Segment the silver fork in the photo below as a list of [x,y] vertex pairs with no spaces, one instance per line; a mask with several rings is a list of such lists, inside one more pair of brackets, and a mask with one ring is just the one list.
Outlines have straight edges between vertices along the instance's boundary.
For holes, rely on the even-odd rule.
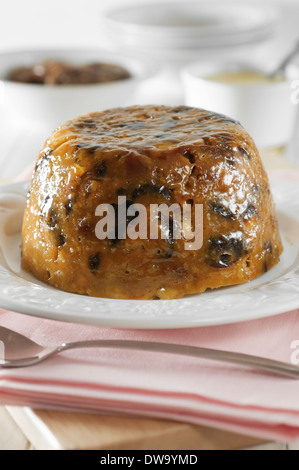
[[69,343],[63,343],[56,347],[50,348],[45,348],[26,337],[16,332],[0,326],[0,340],[4,346],[4,350],[2,356],[0,351],[0,368],[12,368],[30,366],[37,364],[51,356],[70,349],[89,348],[104,348],[127,349],[142,351],[147,351],[172,354],[204,358],[242,365],[284,376],[292,378],[299,378],[299,368],[291,364],[281,362],[259,357],[233,352],[183,345],[142,341],[122,340],[88,340]]

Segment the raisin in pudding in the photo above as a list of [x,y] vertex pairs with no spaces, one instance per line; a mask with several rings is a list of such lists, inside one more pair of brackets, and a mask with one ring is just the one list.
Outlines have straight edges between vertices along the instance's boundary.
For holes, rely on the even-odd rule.
[[[171,299],[212,289],[244,283],[265,273],[278,263],[282,248],[276,216],[268,179],[255,144],[243,127],[232,119],[208,111],[188,107],[146,106],[134,106],[85,115],[70,121],[60,127],[49,137],[37,160],[24,216],[22,235],[22,266],[37,278],[65,291],[93,296],[123,299]],[[145,238],[120,237],[100,239],[95,232],[99,218],[95,209],[102,204],[110,204],[118,214],[120,196],[125,197],[126,208],[139,204],[148,209],[152,204],[177,204],[181,207],[202,205],[203,241],[201,248],[186,250],[186,239],[173,236],[174,226],[169,222],[166,236],[153,239],[148,232]],[[158,221],[162,232],[163,219]],[[126,225],[132,220],[127,216]]]

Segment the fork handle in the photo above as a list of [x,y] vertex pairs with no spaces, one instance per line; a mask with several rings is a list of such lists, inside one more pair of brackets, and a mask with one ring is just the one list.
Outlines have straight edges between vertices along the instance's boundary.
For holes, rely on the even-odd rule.
[[82,341],[71,343],[64,343],[54,351],[57,353],[71,349],[88,348],[92,348],[97,347],[135,350],[156,352],[181,355],[186,356],[198,357],[242,365],[255,368],[292,378],[299,378],[299,367],[286,363],[259,357],[240,353],[191,346],[166,343],[149,342],[126,340],[91,340],[89,341]]

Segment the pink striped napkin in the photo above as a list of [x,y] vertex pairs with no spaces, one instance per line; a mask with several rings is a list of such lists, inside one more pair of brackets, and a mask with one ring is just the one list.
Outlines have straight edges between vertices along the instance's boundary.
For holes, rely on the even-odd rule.
[[[201,359],[173,356],[160,353],[91,349],[64,352],[36,366],[22,369],[0,369],[0,403],[43,408],[165,418],[196,424],[201,424],[267,439],[273,439],[288,442],[299,438],[299,381],[267,375],[242,367]],[[292,353],[291,343],[299,338],[299,310],[268,318],[229,325],[189,329],[169,330],[122,330],[72,324],[42,319],[2,310],[0,314],[0,324],[22,333],[45,346],[57,345],[61,342],[88,339],[130,339],[168,342],[229,350],[258,355],[288,362]],[[293,172],[290,178],[299,180],[299,174]]]

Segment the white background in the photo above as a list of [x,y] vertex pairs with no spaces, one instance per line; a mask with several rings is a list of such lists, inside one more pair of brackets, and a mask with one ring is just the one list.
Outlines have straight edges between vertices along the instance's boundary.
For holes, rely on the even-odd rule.
[[[132,0],[56,0],[0,0],[0,50],[8,50],[63,46],[84,46],[102,47],[107,45],[101,29],[101,12],[120,4],[125,5],[133,3],[139,4],[145,2],[154,4],[157,0]],[[23,129],[20,133],[15,127],[10,134],[5,121],[5,116],[0,115],[0,137],[1,141],[0,162],[0,178],[9,178],[13,177],[34,161],[47,136],[34,133],[34,128],[31,134]],[[271,47],[265,52],[262,48],[260,52],[265,61],[270,60],[278,61],[288,50],[299,36],[299,0],[282,0],[278,1],[264,0],[258,0],[258,4],[265,3],[283,6],[275,36],[271,41]],[[170,83],[163,88],[162,83],[157,82],[155,87],[151,87],[152,96],[148,98],[148,102],[162,103],[164,99],[166,104],[174,104],[166,93],[172,93]],[[182,96],[177,96],[177,102],[182,103]],[[239,5],[244,0],[236,0]],[[253,55],[260,51],[252,50]],[[247,52],[242,55],[247,58]],[[170,0],[162,0],[166,2]]]
[[[100,18],[101,12],[118,5],[127,5],[133,3],[139,4],[144,3],[156,3],[157,0],[50,0],[0,0],[0,49],[14,49],[20,47],[54,45],[101,45],[100,24]],[[283,5],[284,9],[281,19],[281,32],[277,46],[277,56],[284,50],[284,44],[288,43],[299,35],[299,0],[259,0],[253,3],[259,4],[263,3]],[[246,0],[235,0],[239,4]],[[163,0],[164,3],[172,0]],[[180,2],[185,0],[176,0]]]

